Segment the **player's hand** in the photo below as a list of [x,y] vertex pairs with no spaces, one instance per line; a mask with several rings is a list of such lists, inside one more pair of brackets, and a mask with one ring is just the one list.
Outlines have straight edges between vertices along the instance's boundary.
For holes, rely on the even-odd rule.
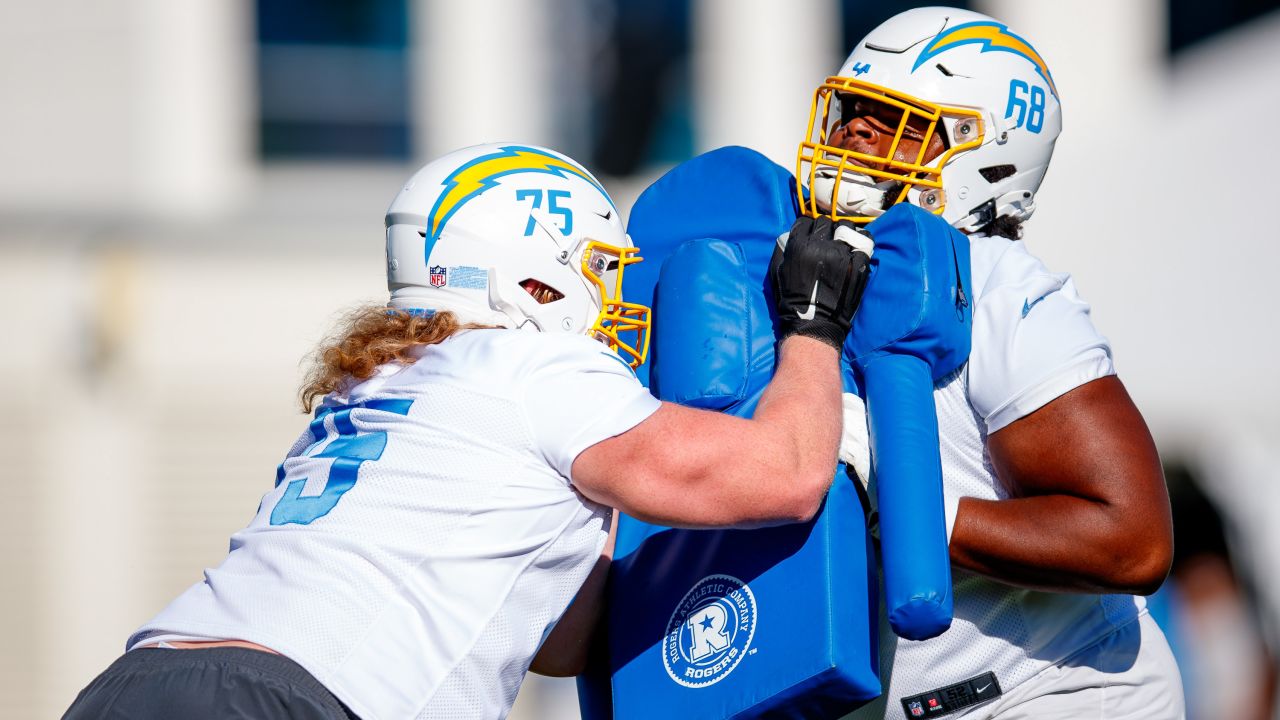
[[851,222],[804,216],[797,220],[786,237],[785,250],[781,238],[770,263],[769,274],[774,291],[779,320],[780,339],[796,334],[814,338],[838,349],[843,345],[867,282],[872,244],[870,238],[857,232]]

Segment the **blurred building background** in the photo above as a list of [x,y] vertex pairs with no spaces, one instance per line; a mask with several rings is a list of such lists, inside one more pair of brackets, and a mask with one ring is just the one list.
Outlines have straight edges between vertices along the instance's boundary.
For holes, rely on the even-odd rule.
[[[511,139],[555,146],[599,171],[623,208],[665,168],[702,150],[733,143],[755,147],[790,168],[815,86],[874,24],[916,3],[895,0],[469,0],[46,0],[0,3],[0,365],[7,380],[0,416],[0,636],[0,717],[56,718],[85,684],[123,649],[125,636],[223,556],[228,535],[247,521],[303,421],[294,401],[301,362],[341,309],[383,298],[382,213],[400,183],[420,162],[457,145]],[[995,15],[1035,42],[1052,67],[1064,104],[1065,128],[1026,240],[1053,269],[1071,271],[1113,345],[1121,375],[1151,424],[1167,463],[1178,516],[1179,565],[1155,605],[1181,656],[1193,719],[1274,717],[1275,653],[1280,650],[1280,525],[1271,518],[1280,507],[1280,329],[1274,293],[1280,238],[1269,215],[1280,193],[1280,146],[1273,138],[1280,109],[1280,17],[1275,0],[977,0],[958,4]],[[576,718],[573,682],[537,679],[524,688],[514,718]]]

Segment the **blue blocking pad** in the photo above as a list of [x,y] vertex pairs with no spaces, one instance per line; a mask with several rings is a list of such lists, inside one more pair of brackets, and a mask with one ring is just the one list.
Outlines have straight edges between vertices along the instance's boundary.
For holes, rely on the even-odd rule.
[[[812,522],[757,530],[695,531],[664,528],[622,516],[610,585],[607,624],[610,679],[599,675],[579,681],[584,718],[718,718],[838,716],[879,695],[876,566],[856,488],[841,466],[821,512]],[[647,262],[627,270],[624,296],[655,305],[651,360],[640,373],[658,398],[749,417],[774,371],[775,343],[772,299],[764,278],[777,236],[789,229],[796,215],[792,176],[762,156],[742,148],[725,148],[693,159],[665,175],[636,201],[629,229]],[[761,478],[761,482],[785,482],[786,478]]]
[[[628,229],[646,261],[627,268],[623,283],[623,296],[630,301],[650,305],[666,324],[675,314],[702,312],[698,305],[665,308],[655,294],[660,273],[670,255],[686,241],[711,238],[738,244],[749,279],[757,283],[754,293],[765,292],[765,275],[775,239],[790,228],[796,217],[795,182],[787,171],[753,150],[732,146],[712,151],[681,164],[659,179],[638,198],[630,213]],[[652,361],[637,367],[637,376],[648,386],[651,369],[660,364],[661,349],[651,348]]]
[[913,206],[899,203],[867,227],[875,242],[871,278],[844,350],[865,390],[879,507],[881,552],[887,612],[891,628],[904,639],[921,640],[936,636],[950,627],[953,609],[952,586],[946,534],[936,411],[933,399],[934,384],[963,365],[970,351],[972,315],[968,295],[970,264],[968,240],[939,217]]
[[702,531],[661,529],[648,535],[615,562],[608,615],[609,659],[612,670],[613,717],[621,720],[663,718],[837,717],[854,709],[881,692],[876,669],[877,634],[874,560],[854,482],[841,471],[816,521],[760,530]]

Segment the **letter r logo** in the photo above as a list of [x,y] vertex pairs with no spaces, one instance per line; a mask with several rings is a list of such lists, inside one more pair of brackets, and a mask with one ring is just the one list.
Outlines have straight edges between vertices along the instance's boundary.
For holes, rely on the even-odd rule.
[[690,659],[695,662],[712,654],[725,650],[729,645],[730,639],[725,629],[728,617],[726,611],[717,604],[711,604],[690,615],[686,623],[690,630],[692,641]]

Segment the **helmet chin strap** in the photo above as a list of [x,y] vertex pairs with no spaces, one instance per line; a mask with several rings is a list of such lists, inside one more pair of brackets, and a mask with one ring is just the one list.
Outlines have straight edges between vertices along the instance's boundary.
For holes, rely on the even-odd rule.
[[977,207],[966,216],[953,224],[957,229],[967,232],[972,232],[989,224],[999,217],[1009,216],[1018,222],[1023,222],[1033,214],[1035,207],[1034,193],[1024,190],[1018,190],[1005,193]]

